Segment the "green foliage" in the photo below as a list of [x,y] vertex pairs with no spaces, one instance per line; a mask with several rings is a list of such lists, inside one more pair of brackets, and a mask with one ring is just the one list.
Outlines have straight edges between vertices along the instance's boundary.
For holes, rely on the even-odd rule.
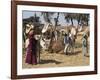
[[73,26],[73,19],[76,19],[78,21],[78,25],[80,22],[83,26],[85,24],[82,22],[85,22],[88,27],[89,15],[90,14],[86,14],[76,13],[64,13],[66,21],[67,22],[69,22],[71,20]]

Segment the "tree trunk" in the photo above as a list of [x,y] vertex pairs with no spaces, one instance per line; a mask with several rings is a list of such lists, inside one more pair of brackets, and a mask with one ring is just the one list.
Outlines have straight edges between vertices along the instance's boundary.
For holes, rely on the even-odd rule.
[[73,19],[71,17],[71,21],[73,27]]
[[55,18],[55,30],[57,25],[58,25],[59,13],[58,11],[57,18]]

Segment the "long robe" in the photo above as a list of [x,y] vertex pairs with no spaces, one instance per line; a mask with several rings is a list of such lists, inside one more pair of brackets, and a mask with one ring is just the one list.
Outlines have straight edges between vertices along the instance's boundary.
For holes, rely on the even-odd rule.
[[37,64],[37,41],[34,37],[34,34],[29,35],[31,34],[28,35],[29,40],[29,44],[26,51],[26,58],[25,62],[29,64]]

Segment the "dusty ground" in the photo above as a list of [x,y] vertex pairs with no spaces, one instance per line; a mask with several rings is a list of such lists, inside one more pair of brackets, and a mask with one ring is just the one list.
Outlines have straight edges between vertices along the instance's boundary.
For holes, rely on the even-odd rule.
[[62,67],[67,66],[65,67],[70,66],[82,66],[89,65],[89,57],[83,57],[82,54],[81,49],[78,49],[76,52],[76,53],[69,55],[71,54],[67,55],[54,53],[50,53],[52,54],[46,52],[41,54],[41,59],[40,57],[41,60],[39,64],[35,65],[31,65],[27,64],[24,62],[25,60],[25,56],[23,56],[24,58],[23,59],[23,68],[33,68],[48,67]]
[[63,67],[67,66],[65,67],[70,66],[82,66],[89,65],[89,60],[90,62],[89,58],[90,60],[89,56],[87,57],[83,57],[82,52],[81,41],[82,35],[80,34],[82,33],[78,34],[78,38],[77,38],[76,42],[79,42],[81,44],[76,46],[78,47],[75,48],[75,53],[67,55],[63,54],[65,53],[60,54],[56,53],[49,53],[46,51],[42,51],[41,55],[39,56],[41,56],[40,59],[41,60],[39,64],[35,65],[32,65],[25,63],[25,53],[23,56],[23,62],[22,67],[25,68],[36,68],[51,67]]

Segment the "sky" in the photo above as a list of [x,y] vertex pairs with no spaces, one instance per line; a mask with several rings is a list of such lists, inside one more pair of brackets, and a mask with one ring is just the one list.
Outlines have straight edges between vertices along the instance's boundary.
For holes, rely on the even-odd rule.
[[[71,22],[67,23],[65,19],[64,18],[64,14],[60,14],[59,17],[59,24],[61,24],[61,26],[66,26],[67,24],[67,26],[71,24]],[[23,11],[23,19],[28,18],[32,16],[34,16],[35,12],[33,11]],[[44,24],[45,22],[43,16],[42,14],[41,16],[41,12],[36,12],[37,16],[38,16],[40,17],[40,21]],[[54,26],[54,18],[58,17],[57,16],[56,12],[55,14],[51,16],[51,21],[53,24]],[[77,20],[74,20],[74,26],[77,26],[78,24]]]

